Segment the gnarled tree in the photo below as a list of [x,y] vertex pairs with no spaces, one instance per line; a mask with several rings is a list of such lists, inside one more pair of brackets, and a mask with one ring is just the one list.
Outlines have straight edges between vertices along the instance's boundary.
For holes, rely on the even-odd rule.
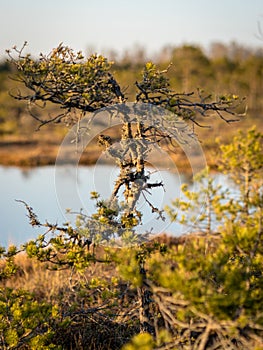
[[[195,138],[194,131],[184,126],[191,125],[202,126],[202,121],[215,114],[227,123],[238,120],[237,108],[242,101],[235,95],[223,95],[213,99],[212,95],[205,95],[200,89],[195,92],[178,92],[171,89],[166,74],[167,70],[161,71],[151,62],[146,63],[140,80],[135,82],[137,90],[136,99],[132,105],[128,101],[125,91],[116,80],[113,73],[113,63],[99,55],[92,55],[85,59],[81,52],[74,53],[70,48],[61,44],[47,55],[41,54],[37,60],[24,53],[25,44],[21,49],[14,48],[8,52],[11,61],[16,67],[18,72],[15,79],[27,89],[26,93],[19,90],[12,96],[16,99],[26,101],[31,114],[39,123],[39,128],[46,124],[64,122],[69,125],[80,123],[86,116],[92,118],[102,110],[106,110],[110,121],[117,113],[122,124],[119,148],[114,147],[111,138],[104,134],[99,136],[98,140],[108,154],[113,158],[120,170],[111,197],[108,201],[101,200],[95,192],[92,197],[96,200],[97,212],[89,218],[80,214],[81,227],[74,228],[70,225],[61,227],[47,223],[41,224],[35,216],[31,208],[27,206],[31,224],[47,227],[48,231],[59,232],[58,236],[47,241],[45,235],[27,245],[28,252],[43,261],[48,261],[61,267],[68,266],[84,267],[90,261],[95,261],[96,257],[88,251],[98,232],[102,241],[108,242],[115,238],[129,238],[131,242],[140,244],[145,236],[136,234],[136,226],[140,223],[141,214],[137,207],[139,197],[143,195],[154,213],[163,218],[161,208],[156,208],[144,195],[157,187],[163,187],[163,182],[152,183],[146,171],[147,158],[153,145],[171,145],[180,139],[182,143],[190,137]],[[141,305],[140,319],[141,331],[154,332],[154,327],[150,309],[152,289],[147,280],[147,275],[144,264],[149,250],[142,249],[142,253],[136,254],[141,282],[138,291]],[[42,119],[35,115],[32,107],[44,107],[49,102],[57,105],[62,109],[60,114]],[[126,202],[121,206],[115,203],[122,190]],[[158,118],[156,118],[156,109],[158,109]]]

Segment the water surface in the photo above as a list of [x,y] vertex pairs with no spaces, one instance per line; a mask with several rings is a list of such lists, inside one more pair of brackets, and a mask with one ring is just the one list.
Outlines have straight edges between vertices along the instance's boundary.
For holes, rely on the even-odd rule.
[[[20,245],[44,232],[42,228],[32,228],[29,224],[26,211],[24,206],[15,200],[22,200],[32,207],[42,222],[58,223],[60,225],[67,221],[75,222],[74,215],[65,214],[68,207],[77,213],[82,207],[85,213],[90,213],[94,212],[94,204],[90,199],[90,192],[95,191],[99,192],[103,198],[108,198],[113,188],[118,171],[116,167],[109,165],[86,166],[77,167],[65,166],[58,167],[52,166],[41,167],[29,169],[22,169],[15,167],[8,167],[0,166],[0,180],[1,186],[0,209],[1,213],[0,232],[0,245],[6,246],[10,244]],[[181,183],[186,181],[185,176],[171,173],[168,171],[162,170],[151,175],[151,182],[162,181],[165,185],[164,190],[161,188],[155,188],[152,193],[147,195],[149,200],[156,206],[161,208],[170,203],[172,199],[179,195]],[[181,233],[177,225],[169,225],[169,219],[165,222],[157,221],[151,210],[142,197],[139,203],[139,210],[143,211],[144,219],[143,224],[140,228],[141,233],[151,229],[155,232],[169,232],[177,235]],[[154,172],[150,168],[149,172]]]

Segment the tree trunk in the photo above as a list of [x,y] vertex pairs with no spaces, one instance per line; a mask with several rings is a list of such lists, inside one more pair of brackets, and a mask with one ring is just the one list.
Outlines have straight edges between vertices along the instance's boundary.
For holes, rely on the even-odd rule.
[[144,263],[142,261],[140,264],[140,273],[142,277],[142,284],[141,286],[137,288],[138,297],[140,304],[139,314],[140,328],[140,332],[142,333],[146,332],[154,336],[155,334],[155,330],[153,320],[153,316],[151,308],[152,298],[152,292],[150,286],[147,284],[146,271],[144,267]]

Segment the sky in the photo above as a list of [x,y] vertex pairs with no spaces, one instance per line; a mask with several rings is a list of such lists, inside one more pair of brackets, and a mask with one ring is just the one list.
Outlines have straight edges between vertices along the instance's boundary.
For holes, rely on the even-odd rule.
[[40,52],[47,54],[61,42],[77,51],[103,53],[113,50],[120,54],[126,50],[140,45],[149,53],[156,53],[163,47],[167,45],[177,46],[184,43],[198,45],[207,49],[212,42],[229,43],[233,41],[249,47],[262,47],[263,41],[256,37],[259,33],[258,26],[260,22],[263,32],[263,0],[257,0],[103,0],[0,0],[0,57],[4,58],[5,50],[15,45],[20,48],[25,41],[29,42],[27,51],[37,56]]

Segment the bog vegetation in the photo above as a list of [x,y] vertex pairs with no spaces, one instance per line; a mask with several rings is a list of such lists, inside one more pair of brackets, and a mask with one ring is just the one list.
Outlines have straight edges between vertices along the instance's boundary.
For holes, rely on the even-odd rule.
[[[234,57],[207,59],[199,48],[185,47],[172,51],[177,63],[176,90],[167,66],[159,68],[152,63],[118,66],[114,75],[111,63],[102,56],[92,55],[88,59],[61,44],[47,56],[41,55],[37,60],[15,48],[9,52],[11,62],[16,68],[16,80],[23,85],[11,94],[22,103],[25,99],[38,126],[64,122],[68,124],[81,121],[88,112],[95,112],[106,107],[121,114],[120,147],[116,153],[109,135],[100,135],[99,142],[105,152],[115,160],[120,171],[111,197],[108,201],[95,192],[91,194],[97,211],[90,216],[78,213],[75,224],[67,223],[61,227],[54,223],[40,222],[37,215],[28,203],[23,202],[31,225],[39,228],[39,237],[19,247],[1,248],[0,287],[0,346],[4,349],[119,349],[130,350],[173,349],[245,349],[263,350],[262,240],[263,208],[263,135],[255,126],[240,132],[229,142],[217,141],[217,171],[229,177],[229,188],[216,185],[208,167],[194,178],[199,185],[193,192],[186,184],[182,186],[183,196],[166,208],[171,220],[189,226],[189,234],[179,237],[162,237],[146,240],[149,236],[136,233],[142,219],[137,205],[138,197],[165,184],[152,182],[145,169],[150,143],[173,146],[170,135],[159,120],[149,126],[143,123],[140,115],[130,120],[127,92],[117,78],[129,70],[143,70],[133,87],[136,105],[163,108],[169,112],[168,130],[177,129],[177,118],[196,127],[209,122],[214,115],[226,126],[243,114],[242,100],[236,92],[245,92],[247,87],[240,84],[234,94],[229,84],[235,83],[233,77],[219,88],[229,92],[212,95],[198,89],[196,93],[188,92],[192,84],[197,85],[195,78],[201,71],[200,82],[209,87],[205,79],[219,73],[219,63],[233,73],[237,68]],[[242,57],[238,64],[239,69],[249,67],[249,60],[256,60],[262,73],[262,57],[255,54]],[[245,81],[255,84],[253,101],[259,110],[262,102],[258,92],[258,70],[254,77]],[[47,117],[35,111],[38,106],[47,107],[49,102],[60,107]],[[162,220],[162,208],[155,208],[148,199],[147,203],[156,217]],[[187,52],[195,59],[180,67],[180,54],[187,56]],[[117,200],[121,191],[124,195],[124,204]],[[110,245],[115,240],[122,248]]]

